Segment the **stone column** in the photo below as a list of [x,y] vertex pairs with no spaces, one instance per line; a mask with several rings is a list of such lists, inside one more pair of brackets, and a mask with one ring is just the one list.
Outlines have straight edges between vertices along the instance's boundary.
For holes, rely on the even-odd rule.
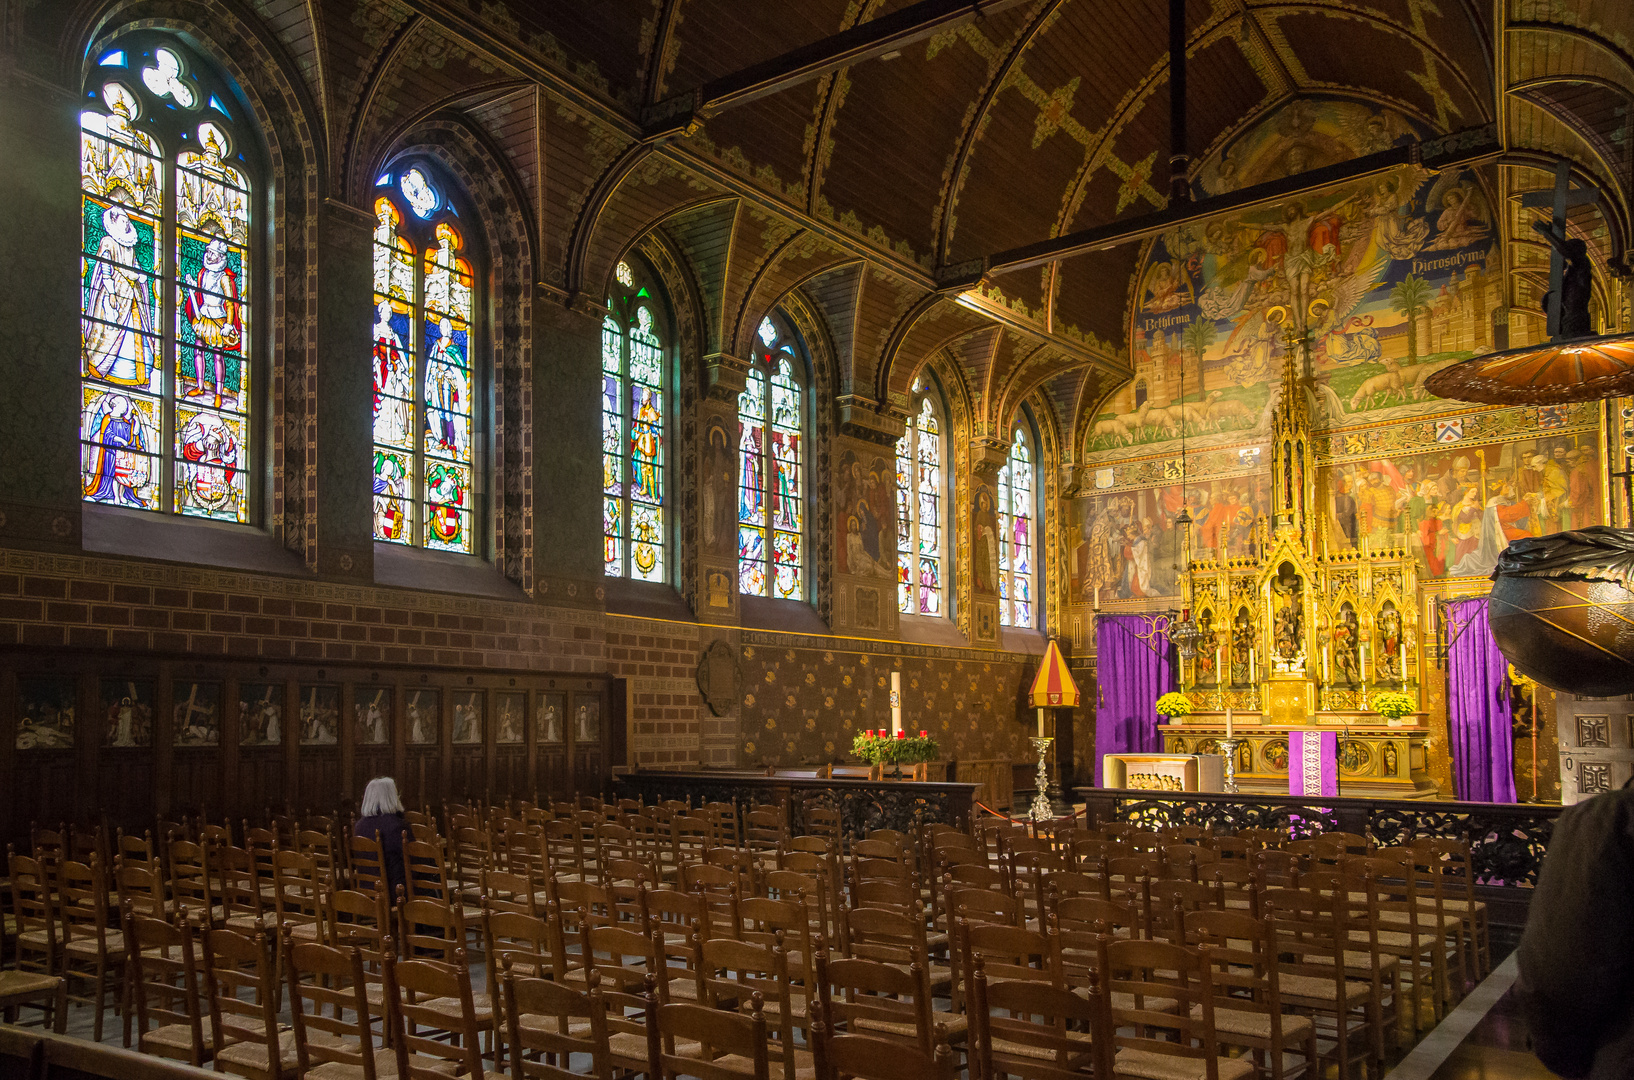
[[972,483],[972,555],[970,571],[972,575],[972,639],[976,645],[998,646],[1000,639],[998,584],[999,564],[999,524],[997,514],[997,476],[1007,461],[1008,445],[1005,441],[979,436],[971,445]]
[[699,443],[697,498],[693,504],[697,518],[697,550],[693,580],[683,585],[682,593],[688,597],[699,622],[734,625],[741,619],[738,598],[737,533],[739,497],[739,473],[737,399],[747,385],[748,362],[724,353],[706,355],[702,366],[705,394],[698,406],[697,428]]
[[[328,199],[320,207],[314,256],[317,261],[315,359],[308,386],[308,415],[313,419],[311,440],[305,448],[309,487],[317,527],[315,569],[324,576],[373,581],[372,375],[369,352],[373,320],[372,215],[344,203]],[[286,463],[299,460],[286,453]]]
[[0,455],[0,544],[78,550],[81,537],[79,336],[80,243],[78,102],[73,94],[0,64],[0,208],[0,372],[0,409],[6,418],[6,453]]
[[563,307],[558,297],[539,291],[535,295],[533,330],[533,426],[525,437],[532,440],[535,491],[534,506],[535,581],[550,587],[550,581],[599,582],[602,576],[602,468],[600,444],[600,315],[596,311]]
[[839,399],[839,431],[834,445],[833,508],[833,603],[830,622],[836,633],[893,637],[900,631],[897,597],[896,444],[906,429],[903,418],[892,411],[879,411],[873,401],[846,394]]

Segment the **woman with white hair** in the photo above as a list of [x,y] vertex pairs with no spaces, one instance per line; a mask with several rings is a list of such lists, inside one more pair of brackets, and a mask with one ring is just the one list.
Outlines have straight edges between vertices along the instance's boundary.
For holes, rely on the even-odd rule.
[[355,825],[354,834],[366,838],[378,838],[381,846],[390,900],[395,903],[398,894],[405,884],[403,844],[409,833],[395,781],[389,777],[378,777],[371,780],[365,788],[360,809],[361,816]]

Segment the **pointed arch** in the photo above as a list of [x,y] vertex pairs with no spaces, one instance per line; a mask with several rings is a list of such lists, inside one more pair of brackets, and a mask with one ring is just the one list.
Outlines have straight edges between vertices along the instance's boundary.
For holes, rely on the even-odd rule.
[[256,429],[264,422],[268,340],[261,330],[267,167],[263,138],[238,89],[214,58],[167,30],[132,30],[109,42],[86,76],[81,121],[81,198],[84,240],[81,283],[81,485],[87,502],[259,525],[265,500],[257,485]]

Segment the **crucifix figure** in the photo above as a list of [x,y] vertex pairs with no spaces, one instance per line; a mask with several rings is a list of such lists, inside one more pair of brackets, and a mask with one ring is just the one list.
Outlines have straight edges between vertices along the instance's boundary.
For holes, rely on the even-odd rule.
[[1593,333],[1589,315],[1589,305],[1592,288],[1592,272],[1585,241],[1566,236],[1568,207],[1596,203],[1598,196],[1592,189],[1574,188],[1571,183],[1570,162],[1563,160],[1557,165],[1553,190],[1529,192],[1522,197],[1522,207],[1551,207],[1550,221],[1535,221],[1532,226],[1551,245],[1550,272],[1550,290],[1544,297],[1543,307],[1548,319],[1547,329],[1552,341],[1587,336]]

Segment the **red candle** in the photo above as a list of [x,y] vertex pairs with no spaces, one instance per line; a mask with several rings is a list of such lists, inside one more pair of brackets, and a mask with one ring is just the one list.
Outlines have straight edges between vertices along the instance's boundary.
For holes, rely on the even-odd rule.
[[922,729],[919,733],[919,737],[924,738],[928,736],[928,732]]
[[905,731],[898,730],[895,736],[899,739],[905,739],[906,735]]

